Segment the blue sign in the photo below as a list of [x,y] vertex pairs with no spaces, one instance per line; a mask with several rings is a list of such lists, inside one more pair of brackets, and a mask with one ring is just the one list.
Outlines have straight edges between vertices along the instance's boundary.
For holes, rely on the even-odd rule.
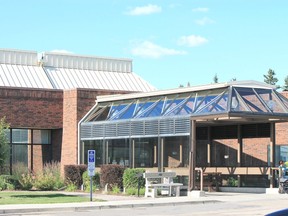
[[88,150],[88,157],[89,163],[94,163],[95,161],[95,150]]
[[95,174],[95,154],[96,156],[95,150],[88,150],[88,176],[94,176]]

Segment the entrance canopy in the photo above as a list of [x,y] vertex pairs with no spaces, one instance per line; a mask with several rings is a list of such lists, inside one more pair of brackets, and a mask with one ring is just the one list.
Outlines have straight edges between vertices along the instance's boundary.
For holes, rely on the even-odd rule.
[[288,120],[288,100],[275,90],[274,86],[254,81],[244,81],[242,82],[233,82],[193,87],[181,88],[170,90],[120,95],[104,96],[97,97],[96,104],[81,121],[81,140],[111,139],[120,138],[152,137],[190,135],[190,120],[193,119],[201,124],[232,124],[244,122],[279,122]]

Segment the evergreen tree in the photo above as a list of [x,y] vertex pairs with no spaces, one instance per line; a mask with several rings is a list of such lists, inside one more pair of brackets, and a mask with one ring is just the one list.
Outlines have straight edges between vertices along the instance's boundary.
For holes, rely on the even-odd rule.
[[276,76],[276,73],[273,71],[275,70],[269,69],[266,76],[265,74],[264,77],[264,82],[271,85],[277,85],[275,84],[279,81],[278,80],[275,76]]
[[218,83],[218,77],[216,73],[213,79],[214,83]]
[[9,127],[8,123],[6,123],[6,120],[4,116],[1,120],[0,118],[0,170],[2,170],[5,165],[7,159],[9,155],[9,148],[8,139],[6,133],[6,131]]
[[288,77],[287,75],[284,81],[284,86],[282,87],[283,91],[288,91]]

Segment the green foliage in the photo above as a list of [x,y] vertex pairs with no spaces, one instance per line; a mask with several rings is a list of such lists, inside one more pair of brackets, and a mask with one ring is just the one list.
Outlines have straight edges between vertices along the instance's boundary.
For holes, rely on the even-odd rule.
[[115,194],[119,194],[120,192],[120,188],[118,186],[114,185],[113,187],[112,185],[112,193]]
[[[24,163],[18,162],[20,163],[15,163],[12,167],[12,171],[13,177],[18,184],[17,184],[14,186],[18,189],[28,190],[32,188],[34,183],[34,179],[32,178],[32,174],[30,170],[28,168]],[[31,185],[32,183],[32,187]]]
[[39,189],[40,190],[58,190],[64,187],[64,180],[61,176],[60,164],[56,162],[51,162],[53,163],[48,163],[44,165],[43,169],[40,171],[36,172],[35,185],[34,183],[35,188]]
[[69,192],[73,192],[77,190],[78,189],[76,185],[73,183],[69,183],[66,188],[65,190]]
[[82,177],[83,173],[87,170],[87,165],[65,165],[64,168],[64,172],[65,180],[66,184],[74,183],[79,189],[82,184],[83,184],[83,180]]
[[237,187],[238,185],[238,180],[236,178],[230,177],[227,179],[227,182],[228,186],[233,187]]
[[[130,187],[132,188],[127,188],[125,191],[126,194],[129,195],[133,196],[134,195],[138,195],[138,188],[134,188]],[[140,188],[139,193],[140,196],[144,196],[145,194],[145,188]]]
[[284,81],[284,86],[282,87],[283,91],[288,91],[288,77],[287,75]]
[[133,168],[129,168],[125,170],[123,176],[123,185],[126,189],[131,188],[138,188],[138,176],[136,175],[141,175],[140,179],[140,187],[144,187],[145,185],[145,180],[141,174],[143,174],[145,171],[146,170],[142,168],[138,168],[132,169]]
[[275,76],[277,74],[273,71],[275,70],[269,69],[267,73],[267,75],[263,75],[264,77],[264,82],[271,85],[277,85],[275,84],[279,81],[278,80]]
[[6,163],[6,161],[9,155],[9,148],[8,139],[6,134],[6,130],[9,128],[9,124],[7,123],[6,122],[6,118],[4,117],[0,119],[0,172],[3,169]]
[[7,186],[6,188],[6,179],[2,176],[0,176],[0,191],[5,190],[6,190]]
[[107,164],[101,166],[101,172],[100,170],[101,175],[100,176],[100,182],[102,187],[105,187],[106,184],[108,184],[108,190],[112,190],[112,187],[115,186],[122,188],[123,186],[123,175],[125,168],[122,166],[115,164]]
[[[87,192],[91,191],[90,190],[90,176],[88,176],[88,171],[85,171],[82,176],[84,189]],[[100,188],[100,174],[96,172],[94,176],[92,178],[92,191],[96,192],[95,191],[99,188]]]
[[218,77],[216,73],[215,76],[213,78],[214,83],[218,83]]
[[0,178],[0,191],[3,190],[14,190],[15,188],[15,182],[12,176],[8,175],[1,175]]
[[21,189],[26,190],[28,190],[32,189],[32,188],[34,184],[34,177],[32,173],[24,173],[26,174],[22,174],[21,178],[19,180],[20,186],[21,184]]

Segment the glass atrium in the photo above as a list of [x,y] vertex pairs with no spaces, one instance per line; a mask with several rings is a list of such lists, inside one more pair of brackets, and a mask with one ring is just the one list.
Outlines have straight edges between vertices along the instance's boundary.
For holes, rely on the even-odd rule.
[[[241,162],[247,166],[254,166],[258,163],[264,167],[274,163],[276,159],[272,156],[265,143],[266,158],[257,158],[248,162],[236,155],[239,149],[234,149],[236,153],[231,153],[231,159],[228,163],[213,156],[212,151],[218,151],[213,147],[208,151],[207,143],[216,138],[240,140],[236,125],[240,125],[243,131],[241,139],[246,137],[255,138],[260,137],[271,138],[270,124],[288,121],[288,100],[271,86],[263,83],[249,81],[247,82],[233,82],[221,84],[215,84],[144,93],[104,96],[97,97],[96,104],[80,122],[80,147],[79,157],[80,163],[86,163],[87,159],[86,153],[88,149],[95,149],[97,157],[96,166],[103,164],[118,164],[130,167],[142,167],[148,169],[163,170],[177,168],[178,175],[188,175],[189,169],[189,154],[194,137],[197,141],[197,158],[195,166],[208,167],[241,166]],[[222,127],[228,132],[221,136],[219,134],[207,132],[209,127],[214,127],[216,132],[217,126]],[[263,132],[251,135],[245,134],[252,126]],[[236,132],[227,133],[234,128]],[[196,123],[194,128],[192,121]]]

